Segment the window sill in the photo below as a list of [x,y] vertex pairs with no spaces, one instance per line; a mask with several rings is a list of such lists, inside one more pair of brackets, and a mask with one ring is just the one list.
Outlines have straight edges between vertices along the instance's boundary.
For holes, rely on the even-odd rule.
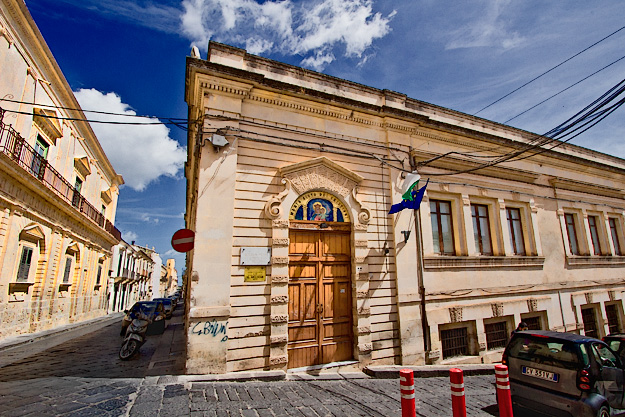
[[447,256],[439,256],[431,257],[424,257],[424,270],[455,269],[490,269],[529,268],[543,269],[545,258],[540,256],[481,256],[477,257]]
[[566,257],[566,263],[567,267],[577,268],[589,267],[604,266],[625,265],[625,256],[591,256],[585,255],[577,256],[573,255]]
[[68,291],[72,284],[66,283],[64,284],[60,284],[58,288],[58,290],[59,292]]
[[29,291],[30,286],[34,285],[34,283],[24,282],[12,282],[14,283],[9,283],[8,294],[10,295],[16,293],[28,293]]

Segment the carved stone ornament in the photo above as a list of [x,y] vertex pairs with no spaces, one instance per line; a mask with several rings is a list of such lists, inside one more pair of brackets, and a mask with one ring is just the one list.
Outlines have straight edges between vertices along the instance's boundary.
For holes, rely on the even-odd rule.
[[274,265],[287,265],[289,262],[289,258],[287,257],[272,257],[271,260],[271,264]]
[[271,322],[274,323],[284,323],[288,321],[288,315],[272,315],[271,318]]
[[364,355],[369,353],[373,350],[372,345],[372,343],[362,343],[358,345],[358,347],[359,353]]
[[367,298],[369,293],[369,291],[367,290],[358,290],[357,293],[357,298],[361,299],[363,298]]
[[273,238],[272,241],[272,246],[278,246],[282,247],[289,246],[290,240],[289,242],[289,238]]
[[586,303],[589,304],[593,303],[593,294],[589,292],[588,292],[583,295],[585,295]]
[[278,220],[273,220],[273,228],[282,229],[288,229],[289,227],[289,220],[280,219]]
[[537,300],[533,298],[531,298],[527,300],[527,304],[529,312],[534,312],[538,310]]
[[286,276],[278,275],[280,276],[272,276],[271,279],[271,283],[274,284],[281,284],[288,283],[290,277]]
[[275,219],[281,217],[281,204],[285,196],[287,195],[291,188],[291,184],[289,180],[285,178],[281,179],[281,183],[285,185],[285,189],[277,195],[271,196],[266,203],[264,208],[265,214],[268,218]]
[[279,356],[277,357],[271,357],[270,360],[270,365],[279,365],[286,364],[288,361],[288,357],[286,356]]
[[303,194],[309,191],[319,189],[325,189],[346,198],[363,179],[361,176],[345,168],[325,157],[317,158],[287,166],[280,169],[282,176],[291,182],[294,190],[299,194]]
[[274,304],[278,304],[287,303],[288,301],[288,295],[275,295],[271,296],[271,303]]
[[609,299],[610,301],[614,301],[616,298],[615,292],[614,290],[610,290],[609,292],[608,290]]
[[479,350],[481,351],[485,351],[487,348],[487,344],[484,342],[480,342],[479,345]]
[[463,311],[463,307],[451,307],[450,309],[449,307],[450,320],[453,324],[454,323],[462,322]]
[[371,333],[371,329],[370,326],[368,326],[362,325],[364,326],[358,326],[358,335],[364,335],[369,334]]
[[354,246],[357,247],[367,248],[368,246],[368,240],[364,239],[362,240],[355,240],[354,242]]
[[272,336],[270,337],[270,341],[271,345],[279,345],[287,343],[287,335],[275,335],[277,336]]
[[503,303],[492,303],[491,305],[493,317],[502,317],[504,314],[504,307]]
[[354,200],[360,205],[360,211],[358,215],[358,219],[360,224],[367,224],[370,222],[371,216],[371,212],[360,200],[358,196],[358,187],[354,187],[352,191],[352,195]]
[[370,315],[371,309],[370,311],[370,307],[359,307],[357,311],[359,315],[366,316]]

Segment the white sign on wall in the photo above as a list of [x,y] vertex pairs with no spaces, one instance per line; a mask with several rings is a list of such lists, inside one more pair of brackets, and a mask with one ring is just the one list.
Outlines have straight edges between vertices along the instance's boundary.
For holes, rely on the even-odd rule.
[[240,265],[269,265],[271,260],[271,248],[263,247],[242,247],[240,251]]

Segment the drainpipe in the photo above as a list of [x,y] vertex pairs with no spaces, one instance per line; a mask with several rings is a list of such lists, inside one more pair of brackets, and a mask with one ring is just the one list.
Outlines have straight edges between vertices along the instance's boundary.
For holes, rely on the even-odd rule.
[[[425,291],[423,275],[424,275],[423,266],[423,256],[422,233],[420,214],[419,210],[414,210],[415,220],[416,241],[417,251],[416,255],[417,257],[417,274],[420,299],[422,329],[424,346],[424,350],[426,354],[426,364],[429,360],[428,358],[431,348],[431,343],[429,330],[429,326],[427,318]],[[416,168],[412,155],[409,156],[411,171],[415,172]]]
[[563,327],[563,331],[565,332],[567,331],[565,319],[563,310],[562,299],[560,290],[558,290],[559,303],[562,321]]

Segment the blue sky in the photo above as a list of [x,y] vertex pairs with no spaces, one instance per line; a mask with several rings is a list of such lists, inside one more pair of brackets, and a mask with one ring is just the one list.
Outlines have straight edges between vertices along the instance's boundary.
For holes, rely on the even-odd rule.
[[[620,31],[490,107],[483,108],[624,26],[625,1],[464,0],[303,0],[268,1],[257,0],[26,0],[26,3],[83,108],[166,118],[186,118],[187,108],[184,99],[185,58],[195,44],[205,59],[209,39],[244,48],[249,52],[374,87],[402,92],[410,97],[541,134],[563,122],[625,77],[625,30]],[[186,156],[186,132],[173,126],[116,126],[96,124],[92,125],[117,172],[122,174],[126,182],[120,193],[116,223],[126,240],[156,248],[164,259],[174,257],[181,273],[185,255],[175,253],[169,244],[173,233],[184,226],[185,190],[183,167]],[[574,144],[625,158],[625,110],[621,108],[600,124],[574,140]],[[521,115],[514,117],[555,94],[554,98]]]

